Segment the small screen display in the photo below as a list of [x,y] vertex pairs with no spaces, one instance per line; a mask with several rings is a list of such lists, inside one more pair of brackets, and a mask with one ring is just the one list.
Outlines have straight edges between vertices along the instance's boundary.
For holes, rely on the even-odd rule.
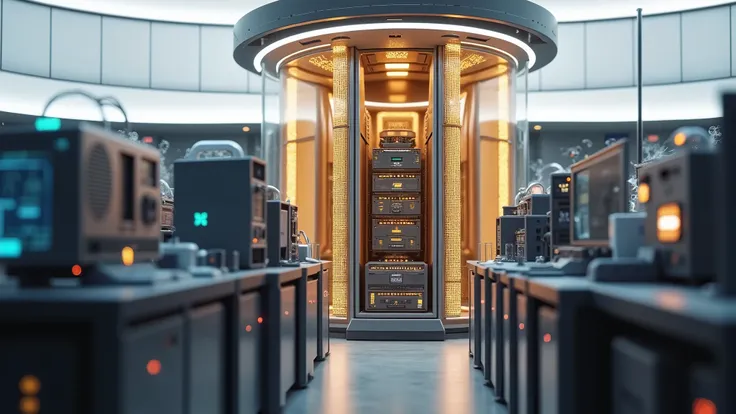
[[574,174],[574,224],[574,240],[590,240],[595,241],[608,240],[608,225],[609,215],[615,213],[623,211],[625,204],[621,202],[625,196],[625,190],[622,186],[623,181],[622,172],[623,157],[622,152],[604,159],[584,170]]
[[4,154],[0,160],[0,258],[18,258],[25,252],[47,252],[52,248],[53,240],[53,168],[46,154],[19,152]]
[[391,162],[401,162],[403,161],[403,157],[391,157]]

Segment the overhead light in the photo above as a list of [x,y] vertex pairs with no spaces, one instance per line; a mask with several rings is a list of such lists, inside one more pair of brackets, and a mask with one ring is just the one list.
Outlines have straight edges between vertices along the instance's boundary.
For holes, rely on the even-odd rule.
[[246,126],[245,125],[242,129],[243,132],[248,132],[250,131],[250,127]]
[[392,71],[390,72],[386,72],[386,75],[389,77],[404,77],[408,76],[409,71]]
[[379,102],[365,101],[364,103],[366,107],[385,108],[393,108],[397,109],[402,108],[419,108],[428,107],[429,103],[428,101],[414,102],[395,103],[385,102]]
[[459,32],[496,39],[510,43],[522,49],[527,55],[530,69],[536,64],[536,55],[533,49],[525,42],[512,36],[498,32],[479,28],[452,24],[408,22],[387,22],[383,23],[373,23],[326,27],[289,36],[274,42],[266,46],[257,53],[254,59],[254,68],[260,73],[262,69],[262,62],[267,55],[281,47],[310,38],[320,37],[329,35],[363,31],[384,30],[430,30],[454,33]]
[[403,94],[398,94],[394,95],[389,95],[389,102],[394,103],[402,103],[406,102],[407,97]]
[[542,126],[540,125],[536,125],[532,128],[534,128],[534,130],[538,131],[542,130]]
[[408,63],[386,63],[384,67],[388,70],[406,70],[410,68],[410,64]]

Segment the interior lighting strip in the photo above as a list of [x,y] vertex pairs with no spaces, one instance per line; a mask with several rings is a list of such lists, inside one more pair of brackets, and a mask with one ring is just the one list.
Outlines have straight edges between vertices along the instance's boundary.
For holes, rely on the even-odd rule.
[[414,102],[397,103],[379,102],[369,101],[365,101],[365,107],[384,108],[392,108],[396,109],[407,108],[419,108],[428,107],[429,103],[428,101]]
[[[530,69],[536,64],[536,55],[532,48],[522,41],[511,36],[495,31],[460,25],[437,23],[399,22],[386,22],[384,23],[371,23],[329,27],[305,32],[286,37],[264,47],[254,58],[254,67],[260,73],[262,69],[261,65],[266,56],[279,48],[289,44],[311,38],[319,37],[327,35],[340,34],[362,31],[385,30],[428,30],[448,32],[459,32],[506,41],[522,49],[527,55]],[[283,62],[291,56],[299,53],[303,53],[318,48],[316,47],[304,49],[280,60],[277,65],[277,70]],[[320,45],[319,47],[325,47],[330,45]]]

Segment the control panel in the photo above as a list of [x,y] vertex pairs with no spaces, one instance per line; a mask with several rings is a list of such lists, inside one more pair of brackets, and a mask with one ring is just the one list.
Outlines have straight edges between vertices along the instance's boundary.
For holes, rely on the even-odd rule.
[[428,290],[427,283],[427,267],[425,263],[417,262],[396,263],[370,262],[365,267],[366,290],[365,291],[366,309],[373,311],[418,311],[423,312],[427,311],[425,296]]
[[399,216],[419,216],[421,213],[421,197],[417,194],[403,194],[397,195],[387,194],[383,195],[379,194],[372,197],[372,214],[376,215]]
[[373,158],[372,165],[374,170],[402,170],[406,171],[411,170],[421,170],[421,155],[419,149],[392,149],[378,148],[373,150]]
[[373,243],[372,247],[374,251],[419,251],[421,248],[421,227],[419,219],[373,219]]
[[561,246],[567,246],[570,242],[570,193],[571,177],[569,173],[556,173],[551,175],[551,191],[550,214],[551,251],[551,257],[557,256],[556,249]]
[[421,175],[417,173],[378,173],[373,175],[373,192],[419,192],[421,188]]

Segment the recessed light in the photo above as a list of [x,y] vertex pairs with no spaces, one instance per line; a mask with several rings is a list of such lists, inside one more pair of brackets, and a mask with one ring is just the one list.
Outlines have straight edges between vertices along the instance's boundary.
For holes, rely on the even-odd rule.
[[250,127],[246,126],[245,125],[242,129],[243,132],[248,132],[250,131]]
[[385,65],[385,69],[390,70],[407,70],[411,67],[409,63],[386,63]]
[[390,72],[386,72],[386,75],[389,77],[404,77],[408,76],[409,71],[392,71]]
[[538,131],[542,130],[542,126],[540,125],[536,125],[532,128],[534,128],[534,130]]

